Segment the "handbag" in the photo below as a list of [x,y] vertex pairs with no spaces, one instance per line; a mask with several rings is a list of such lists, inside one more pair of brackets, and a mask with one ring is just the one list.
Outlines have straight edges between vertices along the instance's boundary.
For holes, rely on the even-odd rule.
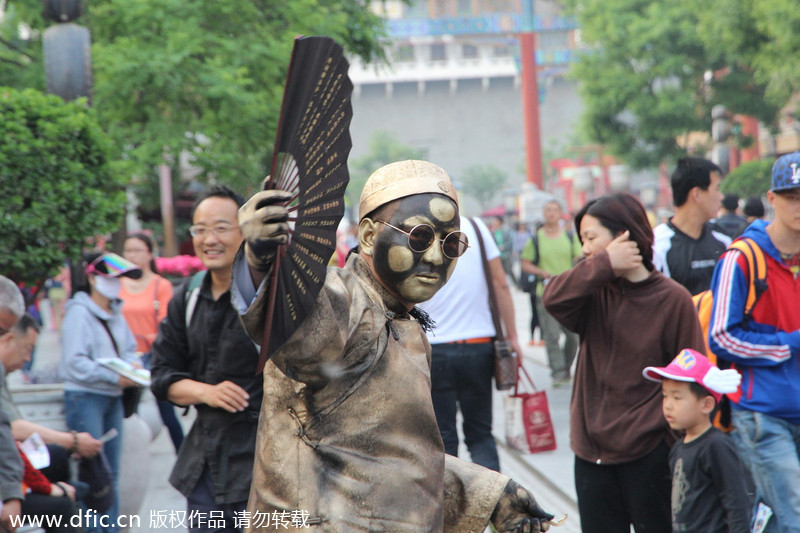
[[494,371],[495,383],[497,390],[508,390],[515,386],[517,379],[517,367],[519,363],[517,354],[512,351],[509,343],[504,340],[494,340]]
[[113,480],[110,466],[105,454],[102,450],[92,457],[82,457],[79,462],[78,467],[78,477],[79,481],[86,483],[89,488],[88,493],[84,496],[83,501],[86,506],[100,515],[110,508],[114,501]]
[[520,392],[519,379],[513,394],[504,398],[505,424],[506,441],[508,446],[523,453],[535,453],[555,450],[557,446],[546,391],[537,389],[526,369],[520,364],[520,373],[524,375],[533,392]]
[[510,389],[516,385],[518,377],[519,356],[511,350],[510,344],[506,341],[503,328],[499,318],[497,302],[487,260],[481,231],[473,219],[469,218],[477,236],[482,260],[485,279],[489,295],[489,305],[496,334],[494,344],[494,355],[493,359],[495,384],[496,389],[501,391]]
[[142,391],[142,387],[137,386],[135,387],[127,387],[123,389],[122,400],[124,418],[128,418],[137,413]]
[[[124,418],[128,418],[137,412],[139,403],[141,398],[142,387],[136,386],[134,387],[127,387],[123,388],[122,397],[122,401]],[[97,317],[107,332],[110,338],[118,357],[119,357],[119,348],[115,339],[106,321]]]
[[520,289],[524,292],[530,293],[534,293],[538,284],[539,279],[535,274],[531,274],[523,272],[520,277]]

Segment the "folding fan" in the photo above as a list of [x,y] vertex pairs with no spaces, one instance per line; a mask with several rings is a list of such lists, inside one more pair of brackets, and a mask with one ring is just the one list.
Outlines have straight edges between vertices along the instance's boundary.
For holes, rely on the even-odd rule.
[[349,180],[347,158],[352,145],[349,130],[352,113],[350,98],[353,88],[347,74],[349,65],[340,46],[332,38],[312,36],[296,38],[289,68],[276,138],[271,171],[264,189],[281,189],[294,194],[288,203],[290,234],[288,244],[279,247],[270,283],[271,300],[268,307],[259,363],[259,372],[270,355],[283,345],[310,313],[324,282],[328,263],[335,250],[337,227],[344,213],[344,193]]

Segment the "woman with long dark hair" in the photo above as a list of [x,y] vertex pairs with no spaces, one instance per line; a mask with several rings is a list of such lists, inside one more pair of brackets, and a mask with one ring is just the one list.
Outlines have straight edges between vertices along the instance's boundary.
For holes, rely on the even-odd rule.
[[544,306],[561,324],[580,335],[581,341],[570,408],[571,446],[575,454],[575,480],[583,533],[629,533],[631,524],[637,532],[671,533],[669,449],[676,439],[661,413],[661,388],[641,377],[644,366],[666,366],[683,348],[705,349],[702,333],[690,295],[686,289],[654,270],[652,259],[653,234],[644,208],[635,197],[621,192],[590,201],[576,216],[575,222],[586,258],[570,270],[551,279],[543,294]]
[[[155,261],[155,248],[153,240],[147,235],[142,233],[136,233],[128,236],[124,242],[123,256],[142,269],[142,277],[138,279],[124,278],[120,295],[123,302],[122,313],[136,338],[138,351],[143,354],[143,362],[149,369],[150,352],[158,331],[159,324],[167,316],[167,306],[173,295],[173,287],[170,281],[159,275]],[[181,445],[184,437],[183,429],[175,413],[174,405],[167,401],[157,401],[162,421],[167,428],[174,447],[177,453]]]

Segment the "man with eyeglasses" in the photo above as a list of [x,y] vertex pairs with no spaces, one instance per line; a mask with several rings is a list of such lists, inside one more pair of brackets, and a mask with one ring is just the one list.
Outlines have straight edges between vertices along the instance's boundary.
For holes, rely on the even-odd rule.
[[741,389],[729,397],[732,402],[733,439],[742,460],[750,469],[756,485],[757,499],[771,508],[773,513],[764,532],[800,532],[800,304],[800,162],[800,151],[781,156],[773,165],[771,190],[767,192],[767,199],[775,211],[772,222],[757,219],[742,233],[742,238],[750,238],[763,251],[766,269],[766,287],[748,316],[744,315],[751,272],[743,253],[731,248],[717,262],[711,284],[714,305],[709,330],[709,346],[722,363],[733,363],[742,375]]
[[[4,410],[0,409],[0,531],[15,531],[16,527],[12,524],[12,520],[17,520],[21,514],[23,467],[12,433],[8,416]],[[25,309],[22,295],[16,285],[9,279],[0,275],[0,339],[12,335],[12,331],[24,313]],[[5,371],[0,364],[0,387],[4,387],[5,379]]]
[[[264,399],[260,419],[254,476],[248,511],[297,517],[296,529],[344,532],[482,532],[490,521],[498,531],[547,531],[552,516],[541,509],[528,491],[500,473],[445,455],[431,401],[430,348],[424,333],[433,323],[415,304],[428,300],[445,284],[469,243],[460,230],[456,192],[445,170],[425,161],[403,161],[382,167],[370,176],[362,192],[359,209],[359,246],[343,268],[331,267],[312,313],[282,347],[272,354],[264,369]],[[253,196],[238,213],[245,241],[244,259],[234,267],[234,300],[250,337],[260,343],[269,294],[264,279],[273,266],[276,245],[287,241],[286,209],[276,204],[288,198],[282,191],[262,191]],[[268,531],[268,526],[253,524],[249,531]]]
[[196,421],[180,447],[169,482],[187,498],[189,531],[241,531],[238,521],[245,508],[250,488],[258,415],[262,397],[261,374],[256,374],[258,352],[245,333],[230,300],[231,275],[234,258],[242,242],[242,234],[236,216],[243,198],[226,187],[215,187],[198,199],[193,210],[191,232],[194,250],[208,271],[196,275],[176,290],[152,348],[152,391],[159,400],[168,400],[179,406],[196,406]]

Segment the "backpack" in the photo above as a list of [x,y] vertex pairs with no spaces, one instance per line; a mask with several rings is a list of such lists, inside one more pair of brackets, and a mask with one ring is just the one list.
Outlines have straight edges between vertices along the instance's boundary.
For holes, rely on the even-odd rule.
[[[520,279],[520,289],[525,292],[535,292],[538,281],[536,275],[523,272],[522,271]],[[540,256],[539,253],[539,249],[538,228],[530,238],[533,244],[533,248],[534,254],[532,262],[533,264],[538,265]],[[572,231],[564,229],[564,233],[572,247],[574,243],[574,235]]]
[[[758,300],[767,288],[766,274],[766,262],[764,253],[758,245],[750,238],[741,238],[734,241],[727,250],[735,249],[742,252],[747,261],[749,286],[744,309],[744,320],[750,320],[753,309]],[[733,367],[732,363],[720,359],[711,351],[708,340],[713,304],[713,295],[710,289],[692,297],[703,333],[705,344],[706,355],[710,362],[722,369]],[[730,412],[730,400],[724,394],[714,416],[714,425],[726,433],[732,431]]]
[[191,276],[185,294],[186,307],[185,318],[185,326],[188,328],[192,318],[199,294],[201,286],[207,271],[203,271],[197,272]]

